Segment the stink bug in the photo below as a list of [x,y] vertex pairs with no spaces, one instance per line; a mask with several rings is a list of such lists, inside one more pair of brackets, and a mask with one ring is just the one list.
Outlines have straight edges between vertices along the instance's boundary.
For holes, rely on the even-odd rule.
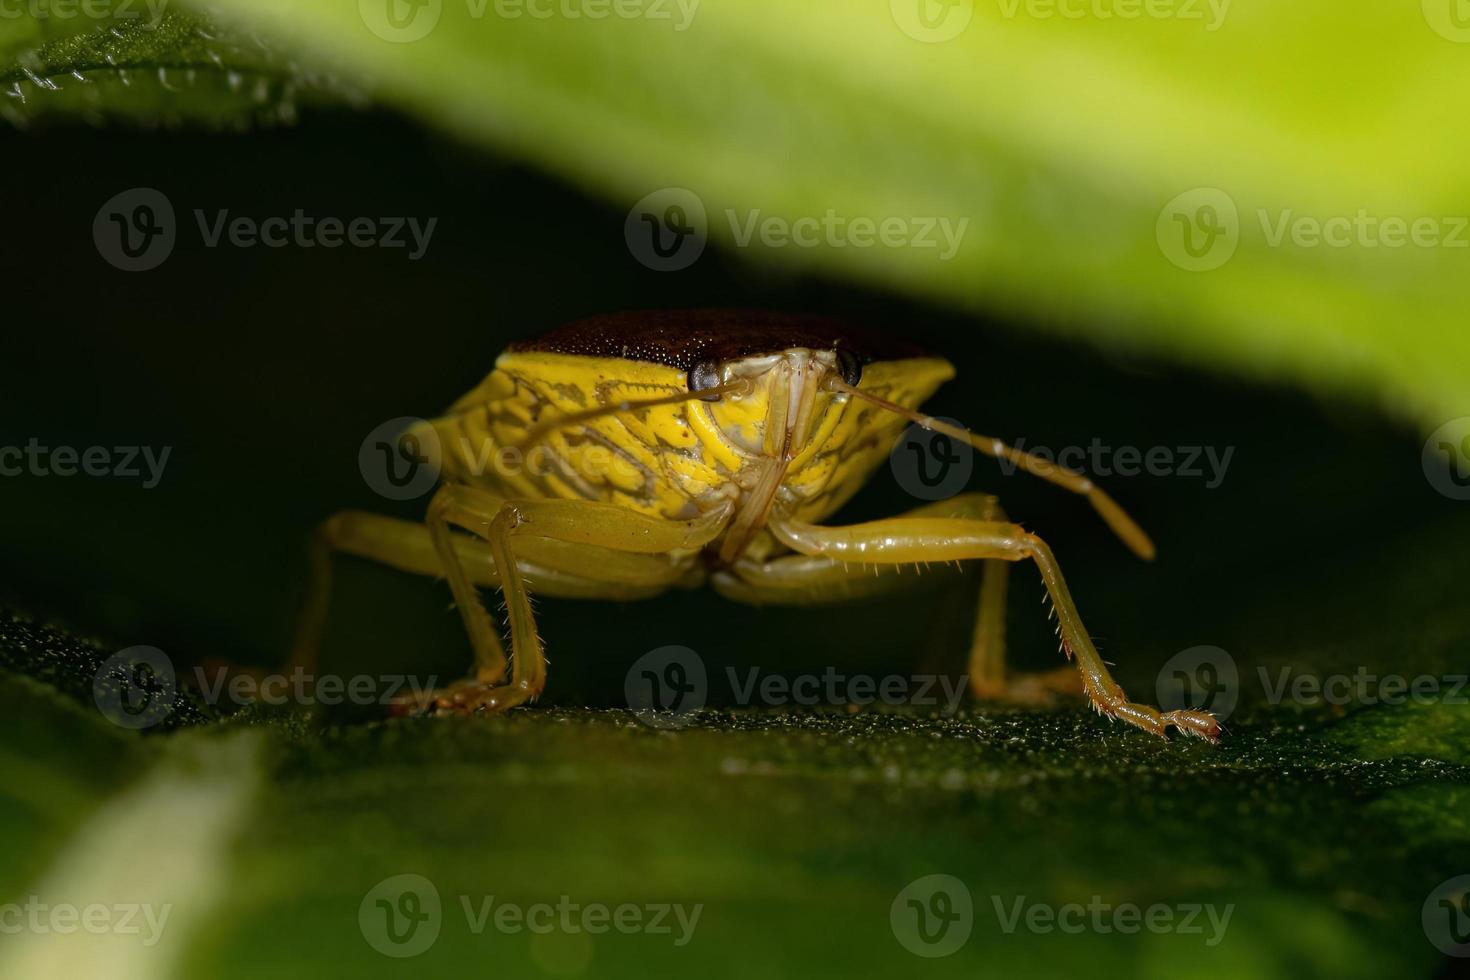
[[[579,321],[503,352],[488,377],[421,432],[421,443],[440,446],[440,483],[422,525],[351,510],[328,518],[316,536],[313,586],[297,642],[295,661],[309,667],[326,614],[331,555],[338,550],[448,581],[474,650],[473,675],[431,694],[419,707],[448,712],[498,711],[536,700],[545,686],[546,666],[527,588],[551,596],[626,600],[706,584],[733,600],[755,604],[818,604],[891,590],[903,565],[984,560],[969,683],[976,695],[1031,700],[1079,686],[1098,711],[1163,736],[1168,727],[1216,741],[1219,723],[1203,710],[1164,711],[1127,700],[1090,640],[1049,546],[1009,520],[992,496],[967,492],[887,520],[843,526],[822,525],[870,477],[908,422],[936,430],[1086,497],[1124,543],[1145,560],[1155,553],[1148,536],[1086,476],[920,414],[916,408],[955,372],[949,363],[900,341],[822,318],[733,311],[667,311],[612,315]],[[1030,561],[1038,569],[1057,616],[1061,645],[1077,669],[1008,678],[1003,661],[1005,576],[1009,562]],[[510,657],[477,589],[498,587],[504,595],[511,643]],[[508,449],[526,464],[485,466],[485,459]]]

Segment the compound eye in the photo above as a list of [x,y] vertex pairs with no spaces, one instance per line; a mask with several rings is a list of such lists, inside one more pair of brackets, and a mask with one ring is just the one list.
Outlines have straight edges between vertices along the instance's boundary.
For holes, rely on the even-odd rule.
[[856,354],[849,350],[839,349],[837,353],[838,364],[843,382],[851,387],[857,387],[861,379],[862,373],[862,364]]
[[[711,361],[697,363],[691,368],[688,374],[688,385],[690,392],[706,391],[719,387],[722,383],[720,369],[718,363]],[[717,394],[703,396],[703,401],[719,401],[721,396]]]

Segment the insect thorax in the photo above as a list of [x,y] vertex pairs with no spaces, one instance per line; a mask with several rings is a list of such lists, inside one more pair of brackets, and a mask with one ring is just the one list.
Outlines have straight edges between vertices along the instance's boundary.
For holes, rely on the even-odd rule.
[[[682,519],[708,512],[748,492],[762,461],[772,397],[783,397],[772,381],[776,373],[754,374],[748,393],[632,409],[542,432],[533,446],[521,448],[530,432],[555,418],[616,403],[644,401],[688,392],[688,374],[683,368],[648,361],[540,351],[509,351],[501,356],[490,376],[434,424],[441,440],[446,478],[478,485],[510,497],[602,500],[654,516]],[[786,468],[776,505],[801,520],[816,521],[827,517],[856,492],[887,455],[905,421],[870,404],[823,391],[814,398],[808,440]],[[946,361],[926,357],[874,362],[865,368],[861,388],[908,407],[916,407],[954,372]]]

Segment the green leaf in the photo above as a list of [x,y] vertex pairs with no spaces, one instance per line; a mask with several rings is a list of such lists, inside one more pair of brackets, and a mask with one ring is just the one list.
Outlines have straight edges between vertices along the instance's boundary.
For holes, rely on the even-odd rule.
[[0,19],[0,118],[21,127],[45,121],[79,118],[99,124],[115,121],[152,126],[198,125],[225,129],[295,122],[300,105],[324,102],[359,104],[363,96],[328,72],[306,68],[252,31],[223,29],[203,19],[166,10],[166,4],[151,9],[134,0],[88,0],[93,16]]
[[[147,735],[114,727],[94,705],[104,648],[23,619],[0,619],[0,902],[125,899],[118,881],[183,904],[152,967],[171,976],[600,975],[902,974],[1340,977],[1428,974],[1438,959],[1419,918],[1437,884],[1470,868],[1466,707],[1452,698],[1343,710],[1328,702],[1261,703],[1273,672],[1463,672],[1462,516],[1438,516],[1414,493],[1347,495],[1363,481],[1353,444],[1298,445],[1272,406],[1277,447],[1238,491],[1175,503],[1173,530],[1205,519],[1242,530],[1160,569],[1100,573],[1083,606],[1106,611],[1125,684],[1145,693],[1165,652],[1198,630],[1237,651],[1246,694],[1221,747],[1118,731],[1076,710],[848,711],[710,710],[681,732],[652,731],[620,711],[538,709],[499,717],[337,725],[307,710],[218,712],[189,694]],[[1271,245],[1256,213],[1447,218],[1470,210],[1460,175],[1467,133],[1442,94],[1463,89],[1470,61],[1413,6],[1303,3],[1232,9],[1217,32],[1180,20],[1009,17],[986,6],[956,39],[929,45],[902,33],[885,5],[743,1],[701,7],[686,31],[653,19],[475,18],[449,0],[425,38],[392,44],[370,31],[374,4],[225,0],[214,13],[170,14],[153,27],[0,20],[5,115],[18,124],[70,119],[239,126],[280,118],[301,101],[351,99],[362,90],[455,132],[528,159],[627,206],[661,186],[696,191],[716,241],[754,259],[871,281],[975,310],[1000,310],[1101,343],[1368,396],[1428,423],[1470,411],[1458,310],[1465,252],[1452,248]],[[459,900],[679,903],[704,907],[688,949],[660,935],[474,932]],[[958,255],[942,262],[931,248],[739,247],[725,211],[766,216],[970,219]],[[1200,933],[1005,931],[999,910],[1017,902],[1050,908],[1093,904],[1232,909],[1224,941]],[[937,872],[960,878],[976,903],[976,933],[954,957],[919,963],[890,926],[891,907],[909,882]],[[361,918],[378,883],[410,872],[430,879],[445,902],[441,937],[406,964],[375,951]],[[237,621],[268,617],[209,574],[180,575],[173,551],[148,546],[147,512],[129,499],[100,510],[139,535],[120,557],[137,577],[188,579],[154,622],[224,605]],[[1223,189],[1238,210],[1238,247],[1219,268],[1192,272],[1168,260],[1171,199],[1198,187]],[[350,588],[337,613],[356,653],[405,669],[404,650],[455,660],[411,614],[389,635]],[[826,658],[832,620],[801,613],[710,638],[710,647]],[[110,546],[69,504],[36,550],[60,565]],[[40,962],[75,976],[79,943],[33,934],[0,950],[0,975]],[[1320,512],[1317,523],[1271,520],[1278,473]],[[605,652],[607,608],[565,628],[568,652]],[[845,653],[916,661],[921,641],[895,656],[878,635]],[[936,593],[904,613],[941,635]],[[898,614],[877,604],[833,615],[851,626]],[[1053,406],[1060,416],[1086,409],[1082,385],[1069,385]],[[377,608],[402,612],[396,579],[375,594]],[[58,490],[25,488],[54,509]]]
[[[676,732],[646,727],[624,711],[539,709],[490,718],[411,720],[333,728],[306,710],[244,711],[222,726],[182,699],[172,735],[115,730],[89,702],[100,651],[19,618],[0,628],[0,662],[77,692],[77,706],[22,676],[0,674],[0,815],[5,854],[32,856],[1,883],[0,899],[82,904],[140,900],[176,906],[176,918],[146,955],[112,937],[67,942],[29,931],[0,954],[0,970],[134,961],[158,976],[398,976],[404,962],[381,954],[375,925],[362,911],[381,882],[409,873],[428,879],[441,899],[438,938],[410,963],[422,976],[460,972],[491,963],[504,974],[749,976],[753,970],[895,975],[919,963],[890,922],[891,906],[908,883],[935,873],[959,879],[974,903],[974,932],[954,956],[922,962],[927,972],[949,976],[1083,973],[1165,978],[1192,971],[1257,979],[1321,973],[1345,978],[1424,974],[1436,960],[1418,917],[1428,893],[1470,858],[1463,807],[1470,774],[1462,754],[1466,710],[1458,704],[1383,705],[1334,721],[1331,712],[1308,713],[1300,724],[1250,708],[1222,746],[1152,739],[1077,712],[967,711],[948,719],[913,710],[710,710]],[[689,943],[676,946],[673,935],[474,926],[486,900],[507,906],[675,903],[702,909]],[[1197,905],[1199,928],[1116,930],[1113,908],[1174,910],[1175,923]],[[1015,909],[1075,907],[1085,926],[1004,925]]]
[[[1470,336],[1462,327],[1462,294],[1470,264],[1469,200],[1463,175],[1470,125],[1443,98],[1470,85],[1470,60],[1445,3],[1385,5],[1366,0],[1283,4],[1120,4],[1117,17],[1067,16],[1036,0],[956,5],[931,44],[905,1],[854,5],[837,0],[632,4],[639,16],[570,17],[549,3],[533,18],[522,3],[460,0],[220,0],[210,8],[302,53],[301,63],[343,65],[372,92],[430,120],[528,159],[628,206],[656,189],[677,185],[698,195],[713,239],[758,259],[885,284],[975,310],[998,311],[1101,343],[1371,398],[1430,427],[1470,412]],[[898,219],[916,238],[925,219],[968,221],[952,260],[938,247],[854,247],[847,233],[819,234],[815,247],[738,245],[752,219],[821,220],[830,213],[843,221]],[[1218,243],[1197,262],[1181,250],[1187,228],[1197,246]]]

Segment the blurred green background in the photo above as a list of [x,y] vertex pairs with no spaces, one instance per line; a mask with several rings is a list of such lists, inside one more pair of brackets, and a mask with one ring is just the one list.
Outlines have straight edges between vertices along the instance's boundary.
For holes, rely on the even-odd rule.
[[[1084,969],[1144,976],[1427,976],[1446,969],[1419,918],[1436,885],[1469,871],[1465,707],[1451,698],[1420,706],[1268,702],[1258,672],[1465,674],[1464,504],[1438,493],[1421,463],[1424,432],[1464,413],[1463,254],[1452,249],[1272,248],[1254,208],[1447,216],[1464,210],[1462,124],[1442,110],[1470,51],[1435,32],[1420,10],[1233,7],[1218,32],[1179,22],[979,18],[949,43],[907,37],[890,11],[705,3],[686,33],[648,22],[457,20],[453,4],[421,42],[386,44],[349,4],[252,5],[250,26],[206,30],[180,13],[157,31],[11,19],[0,30],[18,98],[6,98],[6,347],[0,444],[172,446],[164,480],[0,478],[2,593],[14,613],[0,631],[0,901],[169,901],[177,907],[163,943],[145,951],[53,935],[6,936],[0,971],[159,976],[635,975],[1070,975]],[[921,340],[960,369],[930,410],[1028,445],[1234,448],[1221,486],[1177,475],[1103,480],[1160,542],[1155,565],[1135,562],[1074,497],[978,462],[971,487],[1000,493],[1012,516],[1048,538],[1118,679],[1147,701],[1169,657],[1201,643],[1225,648],[1240,667],[1240,703],[1220,748],[1110,728],[1075,704],[1048,713],[969,707],[955,720],[928,712],[748,709],[719,696],[691,728],[656,732],[617,710],[630,663],[667,643],[696,648],[713,674],[754,665],[780,673],[962,671],[975,578],[938,575],[907,597],[822,610],[748,610],[696,592],[635,604],[538,602],[552,673],[544,707],[503,718],[386,723],[345,713],[185,711],[147,735],[117,729],[93,705],[92,678],[104,658],[135,643],[161,647],[178,663],[280,661],[303,585],[309,528],[341,506],[419,517],[423,503],[382,501],[357,470],[358,445],[383,420],[436,412],[481,378],[505,343],[593,312],[688,306],[744,306],[849,315]],[[328,670],[457,675],[468,650],[444,586],[342,559],[326,654]],[[719,231],[725,206],[779,214],[966,215],[972,222],[954,262],[900,250],[740,249]],[[704,904],[690,945],[657,936],[473,934],[458,896]],[[193,209],[213,214],[437,217],[429,251],[204,248]],[[1223,942],[1192,935],[1003,932],[993,907],[1026,901],[1234,906]],[[694,187],[710,212],[711,247],[687,270],[658,274],[630,255],[623,225],[635,200],[666,185]],[[102,260],[91,228],[104,201],[140,185],[164,192],[180,217],[179,243],[159,269],[129,275]],[[413,960],[380,956],[359,926],[359,905],[379,881],[423,874],[446,901],[440,940]],[[974,934],[952,957],[916,958],[890,925],[890,906],[909,883],[933,873],[960,878],[975,901]],[[1224,187],[1241,208],[1237,252],[1217,269],[1192,273],[1170,262],[1155,223],[1178,192]],[[1014,661],[1037,670],[1057,663],[1033,573],[1018,568],[1011,597]],[[885,516],[914,503],[884,470],[845,517]]]

